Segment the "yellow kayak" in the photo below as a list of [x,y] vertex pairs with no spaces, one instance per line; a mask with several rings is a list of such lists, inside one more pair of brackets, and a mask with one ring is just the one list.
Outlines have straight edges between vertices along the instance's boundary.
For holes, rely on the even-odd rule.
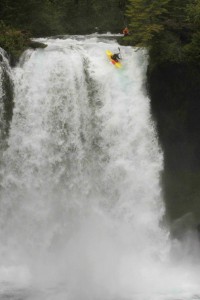
[[110,50],[106,50],[106,53],[109,59],[112,63],[113,64],[118,68],[122,68],[122,64],[118,61],[113,60],[111,57],[113,54]]

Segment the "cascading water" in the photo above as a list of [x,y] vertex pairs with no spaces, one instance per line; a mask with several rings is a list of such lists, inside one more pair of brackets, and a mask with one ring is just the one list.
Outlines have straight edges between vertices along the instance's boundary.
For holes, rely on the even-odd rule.
[[[116,52],[118,46],[115,41],[96,37],[68,37],[64,39],[43,39],[49,47],[35,51],[26,51],[17,67],[13,71],[15,90],[15,107],[8,142],[8,147],[3,153],[0,208],[0,291],[1,299],[32,299],[36,300],[93,299],[129,298],[134,299],[166,299],[162,294],[173,293],[176,288],[174,280],[177,274],[169,265],[169,253],[170,247],[167,231],[161,226],[164,210],[159,181],[163,158],[157,142],[154,125],[151,119],[149,100],[144,91],[144,85],[147,60],[145,51],[135,51],[130,47],[121,47],[123,59],[123,68],[119,70],[109,63],[105,54],[106,48]],[[189,278],[182,274],[177,283]],[[176,292],[183,291],[179,284]]]

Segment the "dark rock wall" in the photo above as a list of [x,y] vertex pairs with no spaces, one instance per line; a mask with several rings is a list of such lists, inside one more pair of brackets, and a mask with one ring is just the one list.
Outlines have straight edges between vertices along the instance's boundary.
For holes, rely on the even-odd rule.
[[11,119],[12,121],[13,110],[14,104],[13,100],[14,96],[14,87],[12,78],[11,73],[11,68],[9,64],[6,52],[4,52],[1,48],[0,57],[0,148],[1,148],[5,146],[6,139],[8,135]]
[[158,134],[164,153],[165,168],[163,175],[163,187],[167,210],[169,218],[173,220],[189,212],[194,213],[196,220],[200,220],[200,68],[195,66],[172,64],[158,66],[152,70],[148,69],[148,91],[151,99],[152,113],[157,124]]

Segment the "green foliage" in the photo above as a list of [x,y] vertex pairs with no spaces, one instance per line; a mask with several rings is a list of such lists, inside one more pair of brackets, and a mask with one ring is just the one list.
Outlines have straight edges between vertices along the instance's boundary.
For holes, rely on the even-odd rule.
[[178,26],[180,27],[185,24],[185,23],[187,19],[187,5],[191,2],[193,2],[193,0],[170,0],[167,7],[168,13],[168,18],[176,27]]
[[196,63],[200,64],[200,0],[195,0],[188,4],[186,8],[187,10],[187,19],[190,24],[192,32],[191,38],[189,43],[184,46],[185,56],[187,61]]
[[70,0],[65,0],[60,3],[62,7],[63,14],[62,19],[62,23],[66,29],[68,33],[91,33],[96,31],[101,32],[113,31],[117,32],[121,31],[124,25],[124,12],[126,1],[124,0],[86,0],[83,1],[79,0],[72,1]]
[[129,0],[129,5],[127,6],[127,10],[126,14],[130,20],[129,25],[133,37],[132,39],[135,45],[140,46],[149,46],[152,42],[155,36],[159,33],[164,30],[163,19],[167,11],[166,6],[169,0],[153,0],[155,1],[149,0]]
[[24,50],[28,47],[29,41],[29,37],[28,33],[17,30],[11,27],[7,26],[2,22],[0,22],[0,47],[7,51],[10,54],[14,60],[18,59],[18,58]]
[[0,19],[4,21],[8,25],[17,28],[30,31],[33,36],[43,36],[61,34],[80,34],[89,33],[97,31],[103,32],[108,31],[120,32],[124,26],[124,11],[127,0],[59,0],[14,0],[0,0]]
[[62,30],[59,19],[60,15],[60,11],[57,8],[56,4],[49,0],[14,0],[16,1],[10,0],[1,0],[0,9],[0,18],[8,25],[21,29],[30,31],[34,36],[52,34],[56,34]]
[[126,13],[129,18],[129,26],[132,33],[131,37],[126,38],[126,42],[136,46],[148,47],[150,51],[150,60],[152,64],[170,62],[174,63],[189,62],[194,62],[200,65],[200,0],[129,0]]
[[190,23],[194,25],[194,27],[199,28],[200,24],[200,1],[198,0],[194,0],[196,1],[192,1],[192,3],[189,3],[186,8],[187,10],[187,17]]
[[197,32],[192,35],[192,37],[191,42],[184,46],[185,57],[188,62],[192,62],[200,64],[200,31]]
[[154,44],[150,49],[150,57],[151,67],[156,64],[167,63],[167,62],[178,63],[182,62],[184,59],[184,53],[181,41],[178,35],[177,35],[173,32],[167,31],[166,30],[164,35],[160,34],[154,42]]

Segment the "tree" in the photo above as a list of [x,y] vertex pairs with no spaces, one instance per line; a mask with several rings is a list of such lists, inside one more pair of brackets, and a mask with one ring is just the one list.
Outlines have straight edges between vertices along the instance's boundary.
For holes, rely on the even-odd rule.
[[196,64],[200,64],[200,0],[194,0],[196,1],[191,1],[187,4],[186,8],[188,25],[189,23],[190,27],[190,33],[191,31],[190,37],[190,41],[185,45],[184,46],[185,55],[187,60]]
[[129,19],[129,26],[132,33],[133,40],[136,45],[141,46],[149,46],[151,43],[154,36],[164,30],[164,25],[163,20],[167,12],[167,5],[170,0],[129,0],[129,4],[127,5],[127,9],[126,14]]
[[95,31],[106,32],[106,31],[115,32],[121,31],[124,25],[124,10],[127,0],[48,0],[0,0],[0,20],[3,20],[6,25],[22,30],[30,31],[33,36],[42,36],[60,34],[84,34],[91,33]]
[[193,23],[193,27],[198,30],[200,29],[200,0],[196,0],[191,2],[186,6],[188,18],[188,20],[192,25]]

